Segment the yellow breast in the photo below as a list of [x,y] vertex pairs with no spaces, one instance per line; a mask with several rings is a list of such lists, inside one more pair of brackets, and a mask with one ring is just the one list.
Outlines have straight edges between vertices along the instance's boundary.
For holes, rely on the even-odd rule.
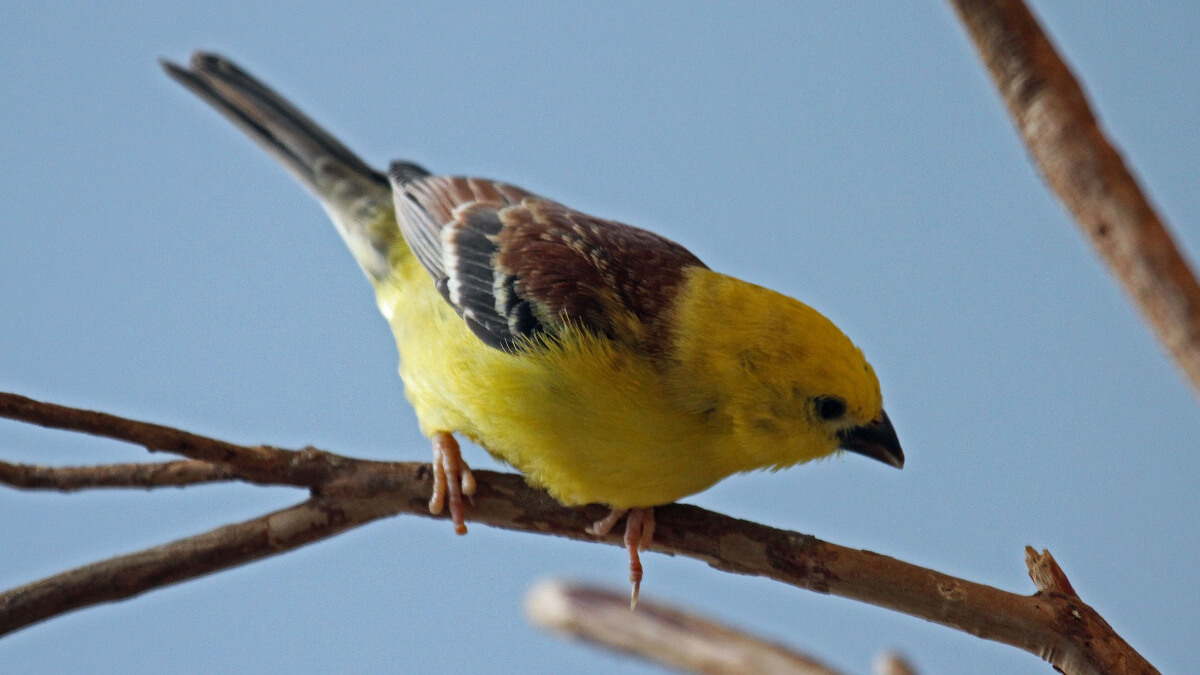
[[411,256],[393,262],[394,275],[378,288],[379,307],[393,328],[401,358],[400,373],[424,434],[440,431],[460,432],[523,472],[530,483],[542,487],[563,504],[603,503],[620,509],[666,504],[704,489],[732,472],[722,459],[719,444],[701,416],[680,410],[647,358],[621,350],[608,340],[570,331],[555,348],[511,354],[483,345],[438,294],[428,275]]

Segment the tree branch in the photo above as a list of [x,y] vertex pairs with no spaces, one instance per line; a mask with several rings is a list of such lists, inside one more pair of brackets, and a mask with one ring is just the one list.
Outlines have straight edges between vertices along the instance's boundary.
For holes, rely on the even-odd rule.
[[168,427],[134,420],[104,413],[46,403],[11,393],[0,392],[0,416],[49,428],[80,432],[139,445],[152,452],[164,451],[226,467],[238,479],[253,483],[310,487],[322,484],[344,469],[346,463],[359,461],[309,448],[298,452],[265,446],[244,446],[226,442]]
[[92,605],[134,597],[150,589],[159,588],[289,550],[333,535],[390,513],[387,509],[377,510],[378,502],[369,500],[344,500],[315,498],[298,505],[241,523],[225,526],[200,535],[74,569],[0,594],[0,636],[61,614]]
[[1174,243],[1171,236],[1094,117],[1081,86],[1056,51],[1027,7],[1019,0],[950,0],[972,37],[1024,141],[1045,178],[1109,266],[1194,387],[1200,394],[1200,284]]
[[[432,473],[428,464],[361,461],[313,449],[297,452],[263,447],[245,448],[167,428],[0,393],[0,415],[65,429],[92,419],[87,429],[103,436],[142,443],[146,428],[162,439],[188,439],[179,452],[209,455],[212,448],[233,448],[217,462],[239,476],[250,475],[256,483],[297,485],[297,475],[314,476],[324,471],[325,479],[310,486],[315,498],[297,507],[185,540],[67,572],[0,595],[0,634],[87,605],[131,597],[147,590],[246,562],[329,536],[372,519],[403,512],[427,517]],[[908,614],[1035,653],[1067,673],[1157,673],[1093,611],[1059,581],[1028,597],[967,581],[868,551],[853,549],[685,505],[657,507],[654,551],[695,558],[723,571],[767,577],[796,587],[846,597]],[[519,475],[477,470],[477,491],[467,517],[472,521],[506,529],[594,541],[584,528],[608,513],[602,506],[565,509],[542,491],[528,487]],[[619,533],[599,539],[623,547]],[[297,466],[315,468],[298,473]]]
[[234,480],[235,476],[228,468],[198,460],[181,460],[167,462],[98,465],[81,467],[58,467],[0,462],[0,482],[16,488],[57,490],[66,492],[95,488],[152,488],[168,486],[180,487],[190,485]]
[[813,659],[782,646],[682,611],[651,602],[640,602],[635,612],[630,612],[628,596],[596,588],[565,585],[557,582],[542,582],[529,591],[525,603],[526,613],[534,623],[551,631],[597,643],[624,653],[684,671],[714,675],[724,675],[768,673],[778,675],[840,675],[837,671]]

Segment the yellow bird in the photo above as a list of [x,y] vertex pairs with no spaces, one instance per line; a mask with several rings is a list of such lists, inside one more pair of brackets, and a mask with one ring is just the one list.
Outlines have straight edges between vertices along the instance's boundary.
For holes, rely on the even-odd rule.
[[484,179],[433,175],[412,162],[394,162],[387,175],[377,172],[274,91],[219,55],[196,53],[187,68],[163,61],[167,73],[230,119],[294,175],[320,201],[376,290],[379,308],[393,330],[401,358],[400,374],[423,431],[433,442],[435,485],[429,510],[439,514],[447,504],[457,532],[466,533],[463,496],[474,493],[474,480],[452,433],[464,434],[566,505],[605,504],[613,511],[589,530],[602,536],[627,514],[625,535],[635,599],[642,575],[638,552],[653,540],[653,508],[694,494],[733,474],[762,469],[774,470],[849,450],[901,468],[905,458],[883,405],[878,379],[860,350],[829,320],[809,306],[779,293],[712,271],[682,246],[645,230],[591,216],[511,185]]

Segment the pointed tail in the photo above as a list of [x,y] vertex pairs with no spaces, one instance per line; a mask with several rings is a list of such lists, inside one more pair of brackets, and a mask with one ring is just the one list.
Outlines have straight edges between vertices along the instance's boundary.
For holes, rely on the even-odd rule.
[[[387,175],[375,170],[281,96],[220,55],[196,52],[186,68],[164,60],[162,65],[168,75],[218,110],[278,161],[320,201],[363,270],[373,282],[381,282],[389,274],[388,251],[399,237]],[[409,165],[414,176],[427,175],[425,170],[415,165]]]

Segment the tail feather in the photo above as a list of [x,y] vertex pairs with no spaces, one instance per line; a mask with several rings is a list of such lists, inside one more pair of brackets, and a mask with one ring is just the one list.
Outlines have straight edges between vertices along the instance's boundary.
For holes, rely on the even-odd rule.
[[[400,236],[395,220],[390,187],[387,176],[371,168],[345,146],[281,96],[220,55],[197,52],[186,68],[164,60],[162,64],[167,74],[223,114],[280,163],[320,201],[363,270],[375,282],[381,281],[389,274],[388,251]],[[410,164],[413,175],[428,174],[420,166]]]

